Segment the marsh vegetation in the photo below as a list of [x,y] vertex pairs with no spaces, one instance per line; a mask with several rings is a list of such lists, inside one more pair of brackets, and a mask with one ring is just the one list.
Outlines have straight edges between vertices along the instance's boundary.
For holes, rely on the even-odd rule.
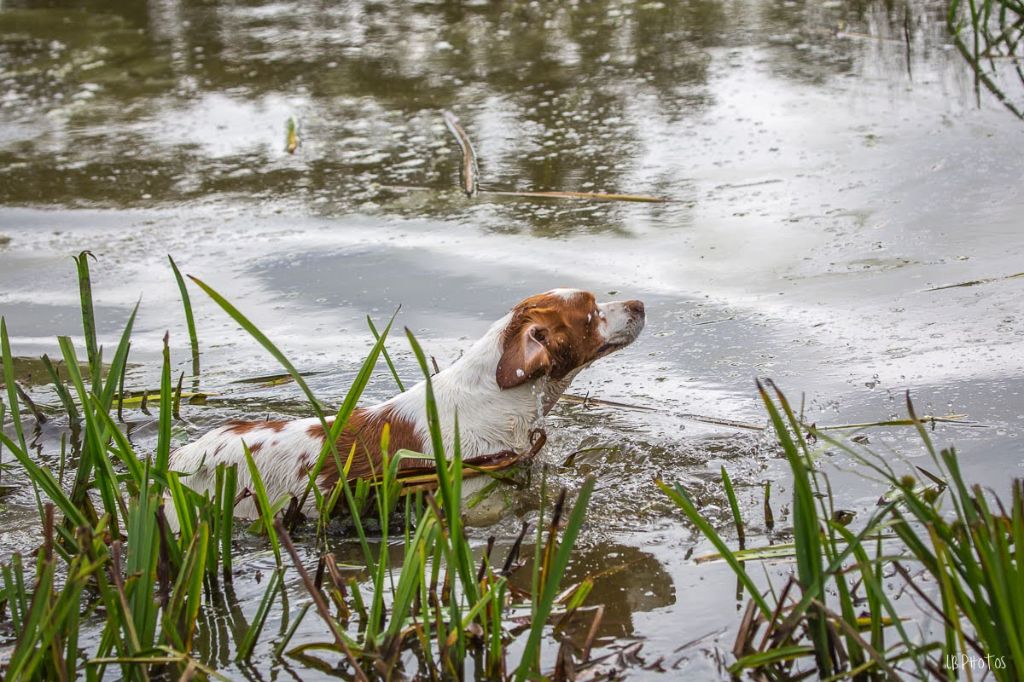
[[[76,443],[69,458],[63,438],[57,474],[46,464],[56,453],[33,453],[26,442],[24,421],[36,429],[49,419],[17,383],[5,318],[0,318],[3,377],[13,437],[0,433],[1,442],[34,492],[43,544],[28,556],[17,552],[1,568],[0,606],[15,645],[3,667],[7,679],[104,679],[113,668],[121,678],[218,676],[216,653],[225,651],[244,669],[258,646],[277,659],[357,678],[597,679],[617,676],[629,662],[590,657],[604,605],[588,603],[595,575],[568,586],[562,583],[595,483],[588,477],[570,502],[563,487],[552,505],[543,479],[535,528],[525,523],[505,558],[494,553],[494,536],[477,552],[464,531],[462,485],[464,470],[458,442],[445,454],[427,358],[411,332],[406,333],[424,378],[436,469],[413,480],[399,477],[401,451],[388,458],[388,430],[382,434],[382,468],[377,478],[350,483],[344,475],[326,495],[313,482],[328,456],[345,472],[353,456],[333,446],[382,356],[394,318],[379,333],[368,319],[375,342],[329,426],[323,408],[293,364],[242,312],[201,280],[192,280],[281,364],[329,433],[307,490],[316,496],[317,519],[304,521],[299,498],[269,499],[253,454],[244,450],[253,487],[237,490],[237,466],[218,465],[212,496],[190,490],[187,473],[169,470],[173,422],[180,420],[184,372],[174,386],[168,340],[164,338],[155,451],[139,451],[124,431],[124,383],[135,315],[132,311],[108,365],[97,343],[88,252],[78,257],[85,358],[67,335],[58,339],[63,362],[40,359],[51,377],[69,432]],[[779,680],[814,671],[825,679],[947,678],[952,660],[983,658],[997,679],[1019,679],[1019,605],[1024,599],[1024,482],[1014,479],[1008,502],[964,481],[955,451],[937,449],[909,399],[907,424],[917,430],[934,468],[896,464],[863,446],[804,423],[777,387],[757,385],[773,431],[792,473],[792,538],[788,543],[748,548],[739,503],[725,466],[721,476],[740,547],[731,548],[682,483],[655,482],[719,552],[706,559],[727,561],[748,601],[727,668],[732,675],[749,669]],[[255,613],[228,629],[215,624],[232,582],[236,533],[253,533],[275,558]],[[815,462],[829,449],[838,449],[890,488],[857,532],[849,528],[852,516],[836,508],[828,477]],[[942,622],[941,637],[923,638],[908,633],[896,595],[910,591]],[[361,579],[325,548],[338,516],[361,550]],[[751,567],[793,558],[797,569],[781,584],[754,581]],[[306,617],[322,619],[328,639],[292,644],[294,632]],[[253,496],[260,518],[248,528],[235,529],[234,506]],[[306,597],[291,607],[283,589],[288,575],[296,574]],[[266,618],[279,598],[282,617],[278,633],[265,632]],[[187,288],[172,260],[188,321],[193,319]],[[81,645],[82,626],[100,631],[93,649]],[[941,589],[935,599],[916,584],[923,574]],[[765,527],[775,524],[767,488],[764,503]],[[545,644],[557,653],[545,670],[540,652]],[[199,367],[198,337],[191,333],[194,367]],[[853,425],[864,443],[863,431],[888,424]],[[307,553],[299,553],[293,537],[305,542]],[[508,477],[507,467],[486,473]]]

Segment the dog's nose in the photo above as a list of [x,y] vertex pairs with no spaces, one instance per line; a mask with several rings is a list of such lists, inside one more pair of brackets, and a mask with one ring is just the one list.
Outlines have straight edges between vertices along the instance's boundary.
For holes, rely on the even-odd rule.
[[644,302],[638,300],[625,301],[624,306],[631,316],[642,318],[645,316],[645,311]]

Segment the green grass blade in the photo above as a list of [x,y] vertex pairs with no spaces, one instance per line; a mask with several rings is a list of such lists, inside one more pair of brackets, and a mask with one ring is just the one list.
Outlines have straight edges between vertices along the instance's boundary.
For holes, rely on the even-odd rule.
[[[166,333],[163,340],[163,360],[161,378],[158,436],[156,454],[154,465],[154,472],[157,477],[166,477],[168,471],[171,446],[171,427],[173,408],[171,397],[171,377],[169,347],[169,337]],[[160,485],[158,481],[155,489],[160,490]]]
[[[797,426],[796,432],[799,443],[792,438],[789,428],[783,420],[780,412],[759,381],[757,387],[775,430],[777,439],[782,446],[793,475],[793,528],[796,551],[798,577],[803,589],[816,584],[824,584],[826,577],[823,571],[823,558],[820,529],[811,479],[813,475],[803,454],[805,448]],[[816,661],[820,672],[827,676],[833,672],[828,631],[823,615],[815,615],[810,618],[810,635],[814,644]]]
[[74,424],[80,422],[80,416],[76,406],[68,391],[66,386],[47,354],[41,355],[41,360],[51,379],[53,385],[54,391],[57,395],[69,417],[69,423]]
[[172,268],[179,290],[185,314],[186,321],[190,342],[193,371],[193,376],[197,382],[200,371],[200,355],[196,328],[189,295],[186,284],[177,266],[172,257],[168,254],[168,259]]
[[299,611],[292,621],[287,631],[284,636],[275,647],[274,652],[275,658],[280,658],[287,647],[311,606],[313,605],[312,602],[307,602]]
[[370,380],[372,374],[398,311],[397,310],[371,349],[356,375],[329,429],[325,428],[328,434],[318,460],[309,475],[309,482],[299,502],[300,508],[304,507],[314,484],[329,456],[334,456],[340,473],[343,467],[337,450],[336,443]]
[[411,545],[405,556],[405,562],[402,566],[397,587],[392,590],[393,597],[391,611],[392,615],[385,633],[389,640],[397,637],[403,628],[405,615],[409,612],[426,569],[424,563],[426,555],[425,548],[436,540],[437,532],[436,521],[426,514],[421,524],[417,524]]
[[108,450],[113,453],[124,465],[129,472],[137,488],[141,489],[143,485],[143,479],[145,472],[143,463],[135,452],[132,444],[120,429],[119,430],[109,414],[101,410],[94,410],[94,414],[105,430],[111,437],[112,442]]
[[130,344],[130,340],[139,306],[137,301],[130,315],[123,330],[108,373],[107,380],[103,387],[101,392],[98,392],[101,402],[100,406],[103,411],[109,412],[112,406],[114,394],[122,381],[123,374],[126,370],[127,360]]
[[274,527],[273,512],[261,475],[247,444],[243,439],[242,443],[247,466],[255,490],[252,491],[258,503],[260,516],[271,544],[272,549],[278,566],[282,566],[282,560],[279,541]]
[[736,526],[739,546],[741,550],[745,548],[745,534],[744,525],[740,511],[738,501],[730,478],[724,464],[721,468],[721,472],[723,484],[731,510],[735,526]]
[[452,552],[455,558],[455,566],[467,598],[471,604],[479,601],[478,588],[475,578],[474,561],[462,531],[461,508],[461,493],[462,471],[457,415],[453,426],[455,431],[451,465],[446,459],[441,423],[429,368],[422,348],[410,330],[406,328],[406,334],[425,379],[425,398],[427,419],[438,482],[438,488],[447,522]]
[[716,548],[720,556],[729,564],[733,571],[750,593],[751,597],[765,618],[771,619],[773,610],[766,601],[740,561],[709,522],[702,515],[687,492],[678,484],[672,487],[659,480],[655,483],[683,512],[686,516]]
[[88,259],[94,257],[90,251],[83,251],[74,259],[78,273],[80,294],[80,304],[83,321],[83,329],[87,352],[87,357],[91,373],[93,392],[100,393],[101,364],[98,350],[95,320]]
[[579,531],[583,524],[587,506],[595,484],[594,477],[588,477],[581,489],[562,534],[562,541],[556,551],[549,571],[547,571],[545,583],[541,587],[541,595],[536,603],[532,618],[530,633],[523,651],[520,664],[516,671],[515,680],[521,682],[532,674],[540,674],[536,667],[544,628],[551,613],[555,599],[558,593],[561,578],[566,568]]
[[328,436],[325,440],[324,448],[316,464],[311,472],[310,481],[299,503],[300,509],[305,506],[310,490],[321,470],[329,453],[338,458],[336,441],[369,380],[392,323],[390,322],[375,344],[356,377],[333,424],[328,424],[321,405],[299,372],[281,351],[250,320],[214,289],[197,278],[190,275],[188,276],[205,292],[238,324],[263,346],[284,368],[302,390]]
[[270,611],[270,607],[283,582],[284,567],[279,567],[272,572],[252,622],[244,635],[236,653],[235,660],[241,662],[248,661],[264,626],[267,617]]
[[61,510],[72,525],[76,527],[88,525],[87,518],[68,496],[49,470],[39,466],[16,444],[5,434],[0,431],[0,440],[15,457],[23,467],[30,480],[39,487],[48,498]]
[[12,654],[4,677],[11,680],[32,679],[38,666],[46,645],[46,634],[50,613],[50,601],[52,597],[56,567],[55,561],[46,562],[43,569],[37,577],[36,584],[30,607],[26,615],[26,621],[23,627],[23,634]]
[[212,299],[238,324],[267,350],[288,373],[304,393],[326,431],[328,429],[320,401],[316,398],[302,376],[290,361],[265,334],[232,304],[214,289],[201,280],[189,274],[190,279],[195,283]]
[[233,464],[225,470],[221,495],[220,525],[219,530],[221,544],[222,572],[226,579],[230,580],[232,575],[232,544],[234,509],[234,499],[236,495],[238,464]]
[[[386,349],[383,345],[381,351],[385,361],[400,391],[404,392],[406,389],[398,374],[397,370],[391,358]],[[366,320],[370,330],[376,340],[380,341],[380,336],[371,318],[367,316]]]
[[129,513],[126,571],[129,577],[126,586],[131,624],[138,638],[140,650],[151,648],[155,643],[155,633],[157,618],[157,606],[154,596],[154,581],[160,541],[157,530],[155,509],[160,500],[149,488],[141,490],[138,498],[130,504]]
[[13,362],[13,356],[11,352],[5,318],[0,317],[0,347],[2,351],[3,373],[8,395],[8,406],[13,422],[15,432],[22,451],[27,452],[27,448],[20,416],[20,409],[16,389]]
[[[909,650],[913,649],[915,644],[906,630],[900,616],[885,591],[883,578],[875,575],[875,579],[868,579],[873,575],[866,557],[862,551],[858,552],[861,546],[853,534],[846,528],[839,524],[832,524],[836,532],[840,534],[853,549],[860,568],[861,574],[864,578],[863,583],[867,591],[871,593],[876,601],[882,605],[888,615],[893,626],[899,634],[905,646]],[[928,676],[919,657],[913,657],[919,674],[926,680]]]

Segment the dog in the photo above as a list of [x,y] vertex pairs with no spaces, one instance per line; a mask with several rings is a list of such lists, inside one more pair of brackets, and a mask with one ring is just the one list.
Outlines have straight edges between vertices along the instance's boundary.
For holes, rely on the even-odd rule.
[[[431,377],[443,438],[444,453],[451,456],[457,415],[460,444],[464,459],[503,451],[524,452],[530,449],[530,430],[552,408],[577,374],[596,360],[633,343],[645,325],[645,309],[640,300],[617,301],[599,304],[590,292],[574,289],[556,289],[524,299],[496,323],[454,364]],[[301,499],[328,435],[318,417],[294,420],[234,421],[212,431],[171,453],[170,468],[183,473],[185,484],[198,492],[212,491],[217,464],[238,464],[238,489],[253,485],[244,458],[243,441],[248,445],[272,503],[290,494]],[[354,410],[335,445],[344,463],[355,444],[348,480],[374,478],[381,469],[381,437],[385,424],[389,425],[389,454],[405,449],[433,457],[426,412],[426,381],[378,405]],[[341,476],[333,457],[327,457],[315,483],[325,494],[335,486]],[[241,518],[257,518],[257,509],[250,499],[237,504],[234,514]],[[310,516],[317,513],[312,495],[301,512]],[[467,486],[463,492],[466,497],[478,486]],[[429,460],[408,460],[418,467]]]

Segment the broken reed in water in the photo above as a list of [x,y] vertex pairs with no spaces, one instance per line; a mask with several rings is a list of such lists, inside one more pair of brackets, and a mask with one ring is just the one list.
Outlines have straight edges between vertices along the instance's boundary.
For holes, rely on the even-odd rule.
[[[668,202],[665,198],[634,194],[566,191],[515,191],[481,190],[479,186],[479,168],[476,152],[468,135],[457,117],[451,111],[443,111],[442,115],[448,129],[456,139],[461,151],[460,179],[462,191],[471,199],[479,194],[495,196],[564,199],[580,199],[602,201],[657,203]],[[421,189],[434,191],[429,188],[408,188],[404,189]]]
[[479,174],[477,158],[472,144],[467,134],[461,125],[458,118],[451,111],[443,111],[443,117],[446,125],[459,144],[462,156],[462,162],[460,168],[460,177],[463,191],[471,198],[477,195],[479,182],[478,178]]

